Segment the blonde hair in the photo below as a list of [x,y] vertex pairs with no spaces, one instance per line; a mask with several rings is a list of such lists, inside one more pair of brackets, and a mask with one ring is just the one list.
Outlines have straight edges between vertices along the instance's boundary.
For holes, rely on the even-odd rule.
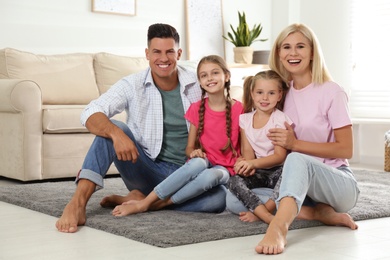
[[253,91],[257,80],[261,79],[266,80],[275,80],[277,81],[279,90],[282,92],[282,96],[281,100],[277,103],[276,108],[280,110],[283,110],[284,102],[286,94],[288,90],[287,84],[286,83],[278,73],[272,70],[265,70],[267,71],[262,71],[258,73],[254,76],[249,76],[245,78],[243,86],[244,91],[243,94],[243,101],[244,113],[252,112],[254,108],[255,108],[251,94]]
[[292,79],[291,75],[284,67],[280,61],[279,54],[282,42],[287,38],[290,34],[298,32],[302,34],[309,42],[312,49],[312,54],[313,58],[310,64],[311,66],[312,82],[319,84],[332,80],[332,78],[326,66],[323,56],[319,41],[314,33],[310,28],[303,24],[296,23],[290,25],[283,30],[276,39],[270,54],[269,61],[269,65],[271,69],[276,71],[286,82],[290,82]]
[[[226,63],[224,59],[219,56],[215,55],[210,55],[202,58],[199,62],[197,68],[197,75],[199,80],[199,71],[202,64],[207,63],[212,63],[217,65],[221,68],[225,75],[229,75],[229,80],[225,82],[225,86],[226,113],[225,111],[226,119],[226,135],[228,139],[227,143],[224,147],[220,149],[224,153],[229,147],[235,156],[237,156],[237,152],[233,146],[231,139],[231,133],[232,129],[231,124],[231,110],[232,100],[230,96],[230,83],[231,85],[230,78],[231,74]],[[203,150],[205,153],[203,146],[200,141],[200,137],[204,129],[204,123],[205,103],[206,91],[202,88],[201,104],[199,110],[199,121],[198,125],[196,142],[196,146]]]

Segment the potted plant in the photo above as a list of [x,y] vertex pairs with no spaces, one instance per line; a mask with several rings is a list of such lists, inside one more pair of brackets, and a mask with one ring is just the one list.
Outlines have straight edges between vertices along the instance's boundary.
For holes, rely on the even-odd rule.
[[269,39],[259,39],[261,33],[263,29],[262,24],[255,24],[251,30],[247,24],[246,19],[245,12],[242,12],[242,14],[238,11],[239,24],[235,30],[231,24],[230,26],[232,33],[228,31],[227,37],[223,36],[224,39],[229,41],[234,44],[235,48],[233,49],[234,53],[234,61],[237,63],[244,63],[251,64],[253,59],[253,53],[254,51],[252,47],[250,47],[253,42],[258,41],[265,41]]

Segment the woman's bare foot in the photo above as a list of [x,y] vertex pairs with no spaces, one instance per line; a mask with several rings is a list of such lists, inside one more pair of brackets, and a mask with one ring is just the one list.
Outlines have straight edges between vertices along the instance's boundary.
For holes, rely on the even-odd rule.
[[59,219],[56,223],[56,227],[60,232],[69,233],[74,233],[78,230],[78,226],[84,225],[86,221],[86,211],[85,207],[81,207],[73,200],[71,200],[64,209],[62,216]]
[[286,238],[288,229],[288,227],[286,224],[278,223],[278,221],[274,218],[271,222],[264,237],[263,238],[255,248],[255,251],[260,254],[278,254],[282,253],[287,242]]
[[315,207],[314,213],[314,217],[315,219],[320,221],[327,225],[338,226],[342,226],[349,227],[350,229],[354,230],[358,229],[358,226],[349,214],[345,213],[339,213],[335,211],[332,207],[326,204],[318,203]]
[[121,205],[125,202],[131,200],[141,200],[145,198],[145,195],[141,192],[138,190],[132,190],[125,196],[115,195],[115,194],[108,196],[105,197],[101,200],[100,205],[105,208],[113,208],[119,205]]
[[239,215],[239,219],[244,222],[253,222],[260,221],[260,218],[259,218],[251,212],[247,211],[249,212],[240,212]]

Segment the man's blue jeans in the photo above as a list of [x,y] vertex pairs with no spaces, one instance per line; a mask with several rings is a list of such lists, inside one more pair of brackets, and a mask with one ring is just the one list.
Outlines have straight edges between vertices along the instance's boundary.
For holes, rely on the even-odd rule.
[[[147,195],[163,180],[181,166],[175,164],[158,160],[154,161],[147,156],[140,145],[135,140],[133,135],[127,125],[121,121],[111,121],[123,130],[135,144],[139,152],[139,156],[137,162],[125,161],[118,160],[111,139],[96,136],[87,154],[83,164],[82,169],[77,177],[76,182],[80,179],[87,179],[91,181],[101,188],[104,188],[103,180],[111,164],[114,162],[128,190],[139,189],[143,194]],[[182,204],[171,206],[172,209],[184,211],[205,212],[222,212],[226,205],[225,200],[226,192],[223,186],[218,186]]]

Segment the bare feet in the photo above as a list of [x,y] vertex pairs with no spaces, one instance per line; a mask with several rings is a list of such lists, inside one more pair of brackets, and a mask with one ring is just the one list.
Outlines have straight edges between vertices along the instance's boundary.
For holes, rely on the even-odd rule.
[[239,219],[244,222],[253,222],[260,221],[260,218],[259,218],[251,212],[247,211],[249,212],[240,212],[239,215]]
[[288,225],[282,225],[276,221],[275,222],[275,218],[270,224],[264,237],[263,238],[255,248],[255,251],[260,254],[278,254],[282,253],[287,242],[286,239],[288,229]]
[[119,217],[120,216],[125,216],[138,213],[144,212],[148,210],[148,208],[146,204],[145,206],[144,200],[138,201],[132,200],[130,201],[124,203],[124,204],[116,206],[112,212],[112,215]]
[[339,213],[335,211],[332,207],[326,204],[325,204],[320,203],[315,206],[314,217],[315,219],[320,221],[327,225],[338,226],[343,226],[348,227],[353,230],[359,229],[358,228],[358,226],[349,214],[345,213]]
[[60,232],[69,233],[75,233],[80,225],[84,225],[86,221],[86,211],[85,207],[81,207],[73,200],[71,200],[64,209],[62,216],[59,219],[56,223],[56,227]]
[[141,200],[145,198],[145,195],[141,192],[138,190],[131,190],[126,196],[114,195],[107,196],[105,197],[101,200],[100,205],[105,208],[113,208],[119,205],[121,205],[125,202],[129,201],[130,200]]
[[65,207],[62,215],[56,223],[56,228],[61,232],[68,233],[72,233],[76,232],[79,226],[85,224],[86,220],[86,206],[88,201],[95,190],[96,184],[88,180],[84,179],[80,179],[77,186],[76,190],[72,198],[69,203]]

